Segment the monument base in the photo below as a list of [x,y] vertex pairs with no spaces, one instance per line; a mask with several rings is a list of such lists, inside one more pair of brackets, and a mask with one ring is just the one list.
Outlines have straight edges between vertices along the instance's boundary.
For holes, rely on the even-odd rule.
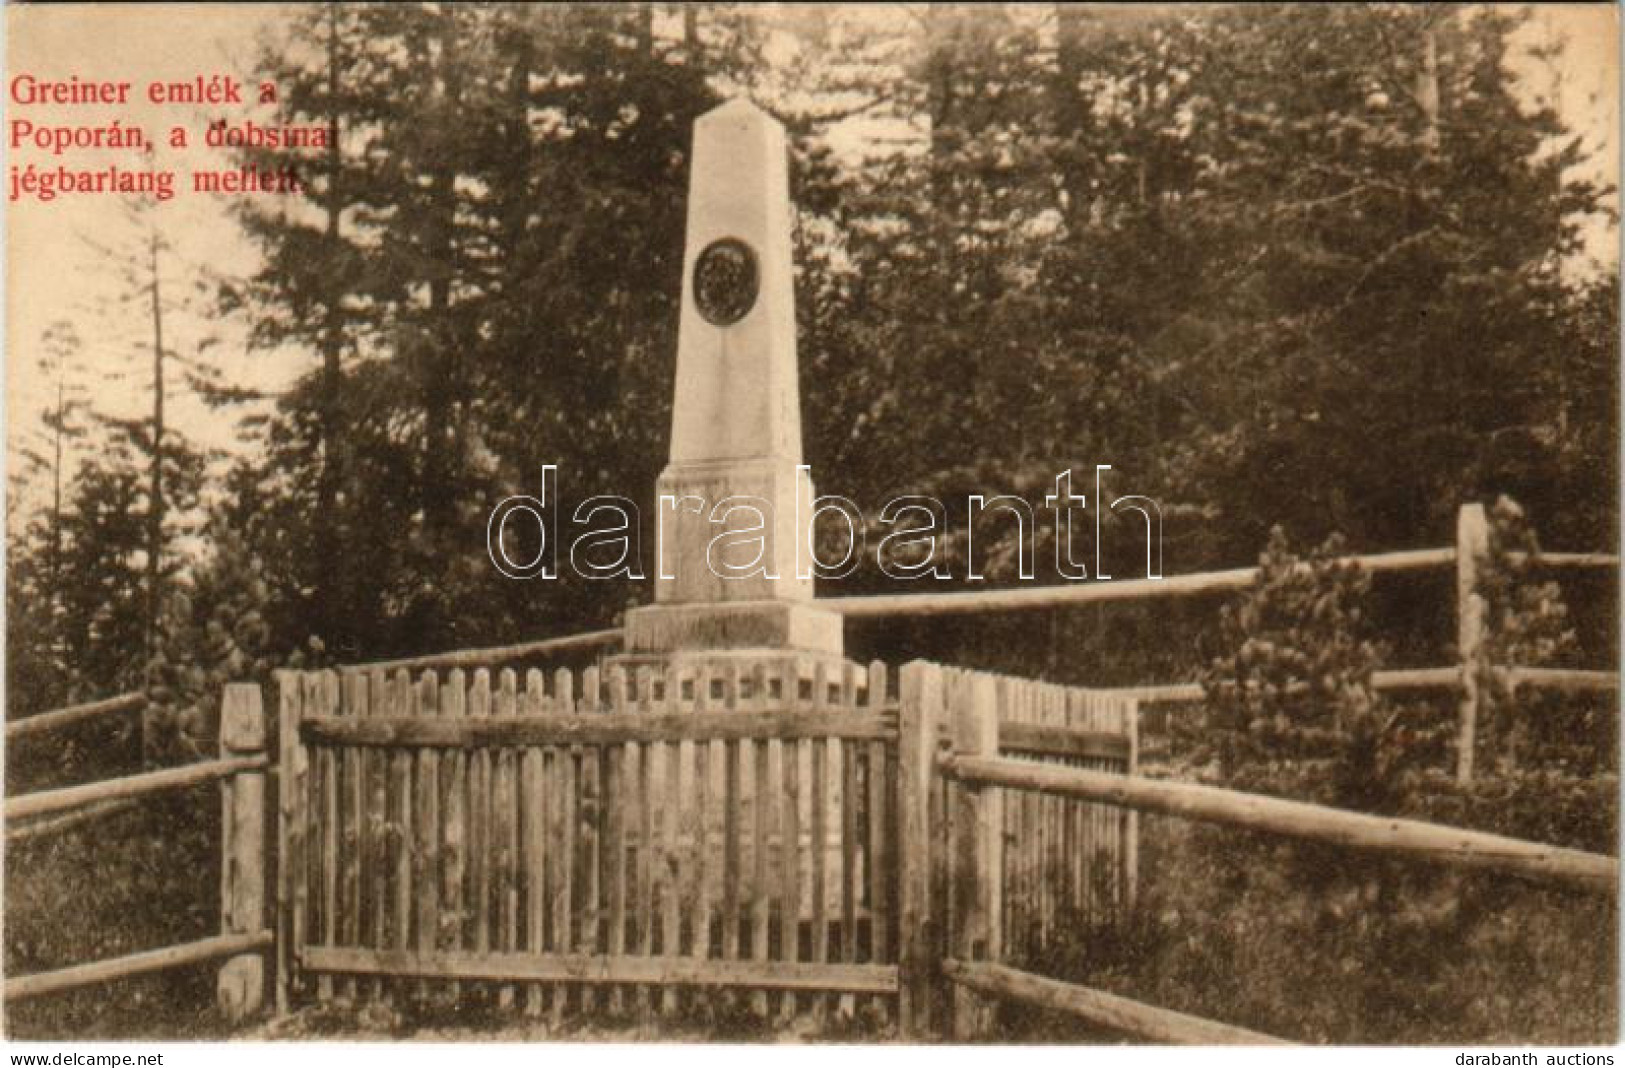
[[630,609],[625,615],[626,652],[633,655],[653,653],[739,651],[818,654],[840,658],[843,654],[843,620],[840,613],[808,603],[762,600],[700,604],[659,604]]

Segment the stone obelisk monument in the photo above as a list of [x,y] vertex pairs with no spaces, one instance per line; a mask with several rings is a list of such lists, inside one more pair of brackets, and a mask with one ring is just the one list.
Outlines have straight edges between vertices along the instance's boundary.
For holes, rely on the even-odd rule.
[[801,457],[787,147],[782,125],[751,103],[738,98],[699,117],[693,135],[670,459],[657,483],[655,604],[628,612],[626,648],[633,656],[706,651],[776,651],[840,656],[843,633],[839,614],[813,604],[812,578],[798,576],[808,565],[805,528],[813,494]]

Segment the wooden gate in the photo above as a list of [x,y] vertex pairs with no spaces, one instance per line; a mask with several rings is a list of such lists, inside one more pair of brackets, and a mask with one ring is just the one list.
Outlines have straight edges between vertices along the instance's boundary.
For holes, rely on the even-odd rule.
[[[383,997],[402,1003],[477,1003],[560,1019],[570,1011],[685,1013],[719,989],[733,1007],[783,1019],[802,1013],[898,1017],[901,969],[935,967],[942,924],[935,893],[902,898],[909,871],[945,871],[939,796],[920,800],[912,832],[905,811],[924,778],[904,774],[899,754],[940,752],[948,722],[939,711],[914,709],[928,742],[901,744],[899,707],[883,664],[828,666],[772,657],[661,669],[539,672],[287,672],[279,675],[278,996],[282,1011],[301,1001]],[[1121,818],[1072,801],[1049,809],[1011,807],[1007,826],[1008,931],[1037,945],[1077,910],[1106,907],[1094,894],[1103,862],[1120,897],[1133,840]],[[1026,757],[1124,770],[1133,763],[1123,724],[1086,692],[1000,678],[996,714],[1008,750]],[[973,674],[919,665],[937,676],[926,700],[955,702]]]
[[570,672],[488,673],[287,673],[280,680],[283,783],[279,901],[283,933],[278,986],[284,1002],[300,996],[482,997],[558,1016],[571,1006],[679,1008],[683,994],[696,987],[744,988],[756,1009],[790,1011],[834,997],[851,1010],[858,995],[882,1004],[897,991],[889,823],[894,818],[896,705],[887,701],[883,666],[804,675],[793,658],[730,670],[582,673],[579,692]]

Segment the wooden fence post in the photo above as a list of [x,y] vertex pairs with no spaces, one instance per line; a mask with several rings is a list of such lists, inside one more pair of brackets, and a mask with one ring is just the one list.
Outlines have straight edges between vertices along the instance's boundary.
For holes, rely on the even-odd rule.
[[304,812],[305,803],[304,752],[298,737],[303,698],[300,672],[285,670],[276,673],[278,693],[278,773],[279,795],[278,830],[278,872],[275,926],[277,967],[276,986],[276,1011],[287,1015],[291,1007],[295,953],[304,936],[302,903]]
[[[1000,961],[1002,954],[1003,790],[958,782],[950,788],[947,807],[951,830],[948,857],[952,926],[948,950],[954,958],[964,963]],[[957,690],[950,710],[952,747],[956,755],[994,757],[998,756],[998,706],[995,679],[978,673],[967,678]],[[952,995],[952,1034],[956,1041],[968,1041],[987,1033],[992,1023],[994,1003],[956,983]]]
[[942,670],[935,665],[917,661],[903,666],[900,676],[898,775],[899,1028],[902,1038],[920,1040],[931,1036],[937,926],[936,914],[940,906],[931,893],[932,850],[931,796],[936,770],[938,723],[943,693]]
[[1484,505],[1475,502],[1463,505],[1459,510],[1456,538],[1458,650],[1461,678],[1457,749],[1457,781],[1464,785],[1472,781],[1478,716],[1481,706],[1480,679],[1484,648],[1484,621],[1486,606],[1483,596],[1478,592],[1479,567],[1488,550],[1488,526]]
[[[1122,901],[1125,914],[1133,910],[1138,902],[1139,816],[1138,810],[1126,809],[1122,818],[1123,846],[1120,857],[1122,868]],[[1140,705],[1137,699],[1123,699],[1119,712],[1129,745],[1129,750],[1125,763],[1125,774],[1132,776],[1138,775],[1139,755]]]
[[[221,934],[256,934],[265,928],[266,778],[265,770],[241,771],[222,781]],[[220,722],[220,750],[222,758],[263,755],[266,748],[266,723],[260,688],[254,684],[230,684],[225,687]],[[261,1011],[265,1000],[265,955],[258,951],[229,958],[218,971],[217,1004],[226,1020],[236,1023]]]

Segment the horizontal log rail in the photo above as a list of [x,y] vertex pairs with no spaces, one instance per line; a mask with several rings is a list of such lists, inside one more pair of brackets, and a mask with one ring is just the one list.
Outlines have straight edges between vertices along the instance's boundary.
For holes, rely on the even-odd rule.
[[1372,673],[1372,687],[1380,691],[1414,689],[1455,689],[1461,685],[1461,669],[1458,665],[1441,667],[1379,670]]
[[603,745],[672,742],[689,740],[838,739],[884,741],[897,737],[897,713],[838,709],[826,711],[787,710],[655,713],[597,713],[446,718],[419,716],[360,717],[316,715],[301,719],[301,735],[307,742],[330,745],[471,748],[549,745]]
[[943,972],[950,981],[984,995],[1018,1001],[1071,1015],[1115,1031],[1158,1043],[1200,1045],[1288,1045],[1282,1039],[1135,1001],[1124,997],[1027,973],[996,963],[966,963],[950,959],[943,962]]
[[615,628],[587,632],[511,645],[454,650],[421,656],[341,666],[340,671],[380,671],[433,669],[486,666],[522,659],[535,655],[622,643],[624,635],[622,629]]
[[[1586,692],[1600,692],[1620,689],[1619,672],[1537,667],[1500,667],[1492,670],[1512,687],[1532,686]],[[1461,685],[1461,668],[1442,667],[1383,670],[1372,672],[1372,687],[1380,691],[1419,689],[1458,689]],[[1105,692],[1137,699],[1146,703],[1196,703],[1205,700],[1206,693],[1200,682],[1105,688]],[[1307,684],[1297,688],[1307,692]]]
[[994,758],[948,755],[941,759],[943,773],[966,782],[1014,788],[1107,803],[1137,810],[1218,823],[1345,846],[1506,873],[1537,882],[1618,896],[1619,861],[1614,857],[1420,821],[1355,813],[1335,808],[1183,782],[1147,779],[1119,774]]
[[187,787],[223,778],[240,772],[267,768],[268,760],[262,755],[212,760],[121,778],[33,793],[5,800],[4,817],[8,824],[15,820],[41,816],[104,801]]
[[1168,704],[1177,703],[1183,704],[1196,703],[1205,700],[1206,692],[1201,683],[1171,683],[1137,686],[1103,688],[1105,692],[1134,699],[1147,704],[1164,703]]
[[998,728],[998,738],[1002,749],[1028,753],[1067,757],[1127,759],[1132,745],[1125,735],[1061,726],[1028,722],[1000,721]]
[[[929,616],[969,612],[1004,611],[1068,606],[1116,600],[1200,595],[1244,589],[1252,585],[1259,571],[1257,566],[1152,579],[1101,580],[1035,587],[914,594],[859,595],[818,600],[818,604],[850,618],[909,615]],[[1400,551],[1344,558],[1338,562],[1355,563],[1372,572],[1394,572],[1440,567],[1453,564],[1457,552],[1451,547]]]
[[107,698],[40,713],[10,721],[6,724],[6,739],[11,741],[49,731],[90,718],[108,714],[140,710],[146,705],[145,695],[140,692],[129,692]]
[[[1253,584],[1260,570],[1254,566],[1152,579],[1096,580],[1038,587],[915,594],[879,594],[819,599],[819,603],[850,618],[909,615],[939,615],[969,612],[1019,610],[1160,597],[1193,596],[1245,589]],[[1454,565],[1458,550],[1452,546],[1341,557],[1338,564],[1353,564],[1373,573],[1412,571]],[[1534,564],[1553,567],[1618,567],[1619,555],[1606,553],[1550,552],[1535,555]],[[1510,554],[1513,559],[1524,559],[1526,554]]]
[[1620,685],[1620,674],[1614,671],[1583,670],[1556,668],[1516,667],[1503,670],[1508,684],[1514,688],[1533,686],[1573,691],[1592,692],[1617,691]]
[[216,936],[192,942],[37,974],[9,977],[5,980],[3,997],[7,1002],[57,993],[82,987],[211,961],[266,949],[273,944],[273,935],[270,930],[258,932]]
[[1619,567],[1620,555],[1608,553],[1570,552],[1541,552],[1531,557],[1524,553],[1509,553],[1509,558],[1519,562],[1528,561],[1538,566],[1565,567]]
[[[1446,667],[1398,669],[1373,671],[1372,688],[1381,691],[1440,688],[1449,690],[1460,686],[1461,680],[1460,667]],[[1148,703],[1197,703],[1206,699],[1206,691],[1201,683],[1173,683],[1138,686],[1105,688],[1105,692],[1132,698]],[[1308,692],[1308,684],[1301,684],[1294,689],[1299,692]]]
[[136,797],[94,803],[51,817],[32,820],[13,826],[7,825],[4,838],[8,844],[17,844],[38,838],[54,836],[102,819],[108,818],[138,806],[141,799]]
[[852,993],[895,994],[898,988],[898,970],[896,965],[704,959],[683,957],[441,952],[422,954],[410,951],[344,947],[305,947],[299,951],[300,963],[307,971],[326,973],[498,981],[727,986]]

